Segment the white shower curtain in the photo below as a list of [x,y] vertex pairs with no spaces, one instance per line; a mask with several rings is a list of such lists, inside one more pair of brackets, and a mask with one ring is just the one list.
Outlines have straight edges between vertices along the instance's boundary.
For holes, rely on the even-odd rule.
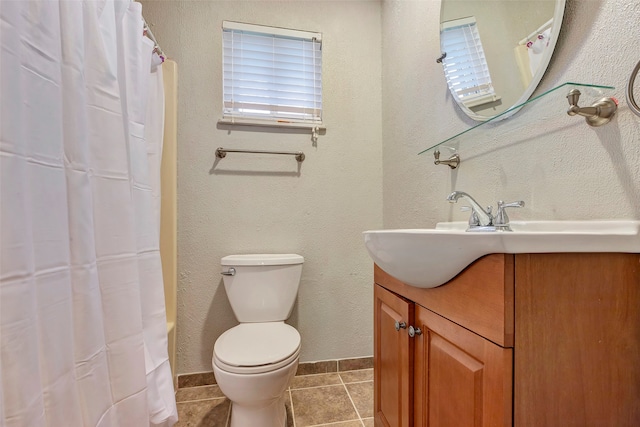
[[151,72],[152,43],[142,35],[141,4],[126,0],[100,0],[22,1],[0,0],[0,427],[49,426],[53,427],[98,426],[172,426],[178,416],[167,352],[167,337],[158,232],[158,215],[155,211],[156,179],[162,141],[162,90],[161,67]]

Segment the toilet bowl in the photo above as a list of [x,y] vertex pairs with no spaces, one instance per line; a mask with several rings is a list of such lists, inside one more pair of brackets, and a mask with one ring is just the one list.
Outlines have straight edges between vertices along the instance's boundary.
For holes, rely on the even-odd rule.
[[296,329],[283,322],[291,313],[299,284],[303,257],[294,254],[276,255],[235,255],[222,258],[225,288],[231,305],[240,324],[224,332],[215,342],[212,363],[215,377],[220,389],[231,402],[231,427],[282,427],[286,425],[285,393],[297,369],[300,350],[300,335]]
[[[300,347],[300,336],[294,328],[281,322],[266,323],[241,324],[225,332],[216,342],[214,349],[213,364],[214,374],[221,390],[232,403],[232,426],[281,427],[287,424],[284,402],[285,392],[297,370]],[[269,339],[273,339],[275,343],[268,343]]]

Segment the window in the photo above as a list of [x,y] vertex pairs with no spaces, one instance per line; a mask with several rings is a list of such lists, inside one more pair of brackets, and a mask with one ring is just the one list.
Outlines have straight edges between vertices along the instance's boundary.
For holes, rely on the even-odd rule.
[[476,22],[475,17],[468,17],[444,22],[441,30],[441,40],[442,50],[447,54],[443,61],[446,80],[451,92],[455,93],[461,103],[468,107],[472,107],[495,101],[501,98],[495,94]]
[[223,119],[230,119],[234,122],[238,119],[269,124],[303,123],[313,126],[322,124],[322,90],[321,77],[322,63],[321,34],[294,30],[223,21]]

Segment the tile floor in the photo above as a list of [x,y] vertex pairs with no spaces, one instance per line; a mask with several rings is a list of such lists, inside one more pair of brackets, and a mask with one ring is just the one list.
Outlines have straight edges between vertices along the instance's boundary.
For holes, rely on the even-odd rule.
[[[296,376],[287,392],[287,427],[318,427],[322,426],[339,427],[373,427],[373,369],[362,369],[357,370]],[[230,412],[230,403],[220,391],[217,385],[209,385],[183,388],[178,389],[176,396],[178,408],[179,420],[175,427],[228,427]]]

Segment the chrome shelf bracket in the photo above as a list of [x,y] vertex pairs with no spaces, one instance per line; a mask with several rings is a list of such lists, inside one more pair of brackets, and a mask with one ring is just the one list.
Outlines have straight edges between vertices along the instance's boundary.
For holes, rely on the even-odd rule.
[[618,100],[612,97],[606,97],[602,98],[596,102],[590,107],[579,107],[578,103],[581,92],[577,89],[572,89],[567,96],[570,107],[567,111],[567,114],[571,116],[578,115],[585,117],[586,122],[591,126],[598,127],[608,123],[613,117],[618,107]]
[[450,156],[449,159],[445,160],[440,160],[440,152],[437,148],[434,152],[434,159],[435,157],[434,164],[437,165],[441,165],[439,164],[447,165],[452,169],[456,169],[459,165],[461,161],[460,155],[456,153]]

